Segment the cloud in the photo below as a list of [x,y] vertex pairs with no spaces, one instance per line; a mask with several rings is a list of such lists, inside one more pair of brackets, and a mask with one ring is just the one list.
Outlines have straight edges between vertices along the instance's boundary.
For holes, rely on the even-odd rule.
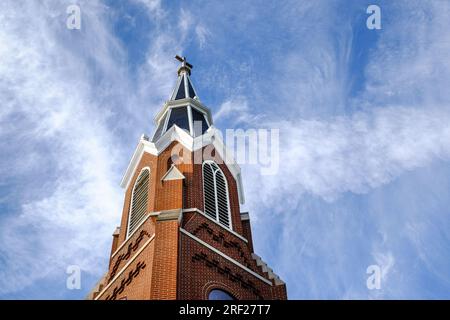
[[[345,192],[364,193],[388,183],[402,174],[414,169],[430,165],[434,160],[450,160],[450,113],[441,108],[424,110],[420,110],[402,107],[375,108],[372,112],[359,112],[350,117],[341,117],[333,118],[328,121],[318,121],[299,120],[295,124],[290,122],[272,123],[269,128],[279,128],[282,136],[280,143],[282,149],[280,157],[284,161],[277,176],[269,177],[268,193],[272,193],[278,186],[282,187],[283,194],[290,193],[294,190],[297,195],[307,192],[332,200],[340,194]],[[284,180],[285,176],[291,176],[295,172],[295,179]]]
[[[414,1],[405,9],[406,2],[382,5],[382,10],[395,18],[384,22],[382,31],[373,43],[360,45],[370,52],[364,68],[361,92],[352,97],[349,85],[352,71],[351,38],[359,31],[342,29],[325,45],[321,37],[298,51],[288,51],[277,59],[283,62],[269,83],[278,90],[265,87],[267,94],[279,92],[264,106],[252,96],[241,96],[238,105],[248,105],[253,112],[259,106],[264,114],[259,121],[249,122],[248,126],[280,129],[280,170],[276,176],[260,176],[258,167],[246,166],[242,169],[246,197],[258,241],[271,242],[275,247],[261,246],[261,254],[286,278],[290,292],[296,297],[311,298],[435,298],[447,290],[449,281],[446,249],[449,239],[444,235],[448,224],[445,206],[448,201],[447,183],[435,179],[448,171],[438,168],[450,160],[450,97],[444,88],[450,83],[448,61],[450,47],[447,34],[442,32],[450,6],[427,5]],[[375,261],[384,267],[382,292],[369,292],[365,286],[365,269]],[[231,105],[223,110],[234,110]]]
[[[101,5],[92,1],[80,3],[83,14],[83,28],[95,28],[96,33],[84,33],[84,40],[79,40],[76,33],[65,28],[65,7],[49,1],[45,7],[31,1],[18,10],[15,2],[3,2],[0,15],[4,24],[0,32],[0,42],[7,45],[1,47],[0,58],[3,62],[0,68],[0,99],[3,103],[0,123],[9,129],[1,131],[1,139],[9,142],[2,145],[2,151],[18,158],[5,157],[1,162],[1,172],[6,176],[14,176],[15,180],[9,188],[16,191],[16,196],[20,206],[17,212],[3,211],[1,219],[1,242],[0,295],[20,291],[37,280],[63,272],[69,264],[77,264],[88,272],[99,273],[104,266],[98,262],[103,260],[102,254],[108,246],[112,223],[117,221],[122,196],[117,184],[120,177],[117,171],[118,153],[108,127],[114,111],[102,101],[111,98],[116,94],[107,87],[124,79],[115,54],[120,54],[120,49],[106,27]],[[98,77],[94,83],[90,69],[92,61],[95,65]],[[22,159],[28,159],[25,166],[21,165]]]
[[199,24],[195,27],[195,31],[199,45],[200,48],[203,49],[207,43],[208,38],[212,35],[210,31],[204,26]]
[[408,10],[404,10],[405,2],[399,2],[388,6],[384,9],[395,14],[395,21],[390,20],[371,55],[371,60],[366,69],[367,84],[365,93],[361,98],[376,104],[383,103],[388,100],[395,104],[401,101],[410,105],[425,107],[439,104],[441,108],[449,108],[450,93],[446,89],[450,79],[450,34],[441,31],[446,27],[447,18],[450,13],[450,3],[433,1],[428,4],[417,1],[412,1],[407,4]]
[[377,265],[381,267],[381,273],[382,281],[386,281],[389,274],[391,270],[395,263],[394,255],[390,252],[384,253],[380,252],[376,252],[374,255],[375,260]]
[[[205,91],[199,95],[220,108],[213,118],[223,127],[280,128],[280,170],[276,176],[260,176],[259,168],[244,165],[242,173],[248,207],[252,217],[256,247],[267,262],[287,280],[290,297],[321,298],[441,297],[448,292],[448,241],[445,231],[448,227],[448,170],[438,170],[436,163],[448,163],[450,152],[449,37],[445,31],[450,5],[436,2],[426,5],[419,1],[382,2],[383,28],[371,42],[357,42],[358,25],[350,17],[361,8],[342,1],[332,5],[325,1],[258,7],[249,3],[230,11],[224,3],[216,8],[192,6],[189,10],[162,6],[160,1],[131,0],[144,8],[151,23],[144,61],[131,76],[124,45],[113,30],[110,11],[101,1],[81,1],[83,23],[81,32],[65,30],[65,6],[56,1],[28,2],[18,7],[14,0],[0,3],[0,102],[1,195],[0,240],[0,296],[10,297],[37,283],[47,276],[49,283],[70,264],[77,264],[96,278],[105,270],[112,232],[120,217],[123,194],[118,188],[118,182],[142,128],[151,128],[151,116],[169,96],[176,77],[176,62],[171,58],[196,43],[209,67],[202,77]],[[384,266],[383,293],[371,294],[365,286],[367,266],[374,263]],[[361,89],[352,97],[351,80],[354,72],[362,72]],[[353,61],[355,46],[363,48],[367,61]],[[214,100],[214,90],[222,91],[227,97],[219,101]],[[54,294],[40,291],[35,296],[50,297]]]
[[[350,96],[349,86],[352,42],[356,31],[348,27],[352,25],[348,21],[335,33],[321,33],[313,46],[307,46],[303,39],[298,40],[306,47],[300,52],[288,51],[278,59],[283,62],[270,80],[264,81],[279,90],[278,94],[263,102],[245,94],[229,97],[221,104],[215,118],[231,127],[242,125],[257,127],[280,129],[281,139],[280,143],[281,157],[285,161],[277,176],[267,177],[272,183],[265,184],[268,195],[279,189],[281,194],[296,192],[297,198],[305,192],[331,200],[340,194],[348,192],[365,193],[390,182],[408,171],[427,166],[438,160],[448,160],[450,153],[449,132],[450,109],[449,100],[443,87],[450,82],[450,70],[445,59],[438,58],[450,55],[450,42],[442,42],[439,31],[449,7],[425,6],[413,1],[412,11],[405,12],[402,5],[383,6],[398,14],[397,20],[384,24],[389,31],[380,34],[378,41],[374,41],[366,50],[371,52],[365,70],[364,90],[356,96]],[[313,7],[304,7],[301,12],[314,18],[332,8],[320,3]],[[336,16],[329,21],[318,26],[326,30],[342,17]],[[421,98],[411,103],[407,96],[416,97],[419,90]],[[419,16],[421,24],[411,24]],[[393,92],[400,93],[401,99],[394,97]],[[254,83],[265,89],[264,84]],[[405,28],[412,32],[401,32]],[[292,176],[285,182],[285,176]]]
[[[128,73],[126,51],[114,31],[109,8],[100,1],[79,1],[83,21],[81,30],[69,30],[65,28],[66,7],[58,1],[47,0],[44,4],[31,2],[20,7],[13,1],[1,2],[0,17],[4,25],[0,31],[0,97],[2,104],[0,111],[0,145],[3,155],[0,161],[0,171],[6,184],[0,187],[8,200],[0,218],[0,297],[10,297],[20,292],[28,292],[28,296],[45,296],[28,289],[45,278],[47,282],[60,281],[68,265],[79,265],[88,278],[99,278],[106,270],[112,232],[120,220],[123,192],[119,187],[121,175],[136,140],[144,128],[151,129],[151,113],[157,111],[168,97],[176,78],[176,64],[172,56],[183,51],[183,45],[177,37],[182,27],[172,26],[162,18],[167,14],[158,1],[135,1],[147,9],[148,16],[158,31],[151,34],[144,62],[137,71],[137,82]],[[59,292],[64,292],[65,283],[61,282]],[[60,294],[52,291],[47,297]]]
[[214,116],[215,119],[220,123],[226,122],[230,123],[231,122],[235,125],[255,124],[262,117],[253,111],[249,106],[247,99],[243,96],[234,96],[223,102],[222,102]]
[[149,14],[152,18],[161,19],[166,16],[166,14],[161,5],[161,1],[159,0],[133,0],[131,1],[142,5],[147,9],[147,10]]

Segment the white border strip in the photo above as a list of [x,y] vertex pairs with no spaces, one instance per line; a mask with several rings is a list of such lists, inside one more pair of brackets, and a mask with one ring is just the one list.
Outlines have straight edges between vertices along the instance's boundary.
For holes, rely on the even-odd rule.
[[188,209],[183,209],[183,212],[196,212],[207,218],[211,221],[225,230],[229,232],[243,241],[247,243],[248,243],[248,240],[241,235],[234,231],[222,225],[212,218],[208,216],[203,212],[197,208],[190,208]]
[[149,240],[142,246],[130,260],[109,283],[94,299],[94,300],[98,300],[103,294],[117,279],[127,268],[137,257],[148,245],[153,239],[154,239],[155,235],[154,233]]
[[267,284],[273,286],[272,282],[271,282],[260,275],[251,270],[230,257],[226,255],[217,249],[208,244],[190,233],[184,229],[180,227],[180,231],[199,243],[231,262],[237,266],[251,274]]
[[148,213],[147,212],[147,216],[138,224],[136,228],[122,243],[111,256],[111,259],[117,254],[130,239],[144,223],[144,222],[148,220],[148,218],[152,215]]

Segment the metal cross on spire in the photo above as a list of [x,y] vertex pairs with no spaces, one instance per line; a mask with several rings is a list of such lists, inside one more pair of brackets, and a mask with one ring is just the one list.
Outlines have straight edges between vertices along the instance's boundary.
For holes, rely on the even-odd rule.
[[181,72],[187,72],[190,76],[191,72],[191,69],[194,67],[189,63],[187,62],[186,57],[181,57],[178,55],[176,55],[175,58],[182,63],[178,70],[178,74],[179,76]]

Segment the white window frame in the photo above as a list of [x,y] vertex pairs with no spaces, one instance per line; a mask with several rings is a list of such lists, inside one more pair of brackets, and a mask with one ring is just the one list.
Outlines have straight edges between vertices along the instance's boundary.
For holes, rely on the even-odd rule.
[[[205,214],[206,214],[206,210],[205,183],[203,173],[205,164],[210,165],[213,172],[214,195],[215,199],[215,221],[223,227],[230,230],[233,230],[232,223],[231,209],[229,197],[229,193],[228,182],[226,176],[220,167],[215,161],[211,160],[205,160],[202,165],[202,178],[203,194],[203,198],[204,202],[203,202]],[[229,227],[220,222],[219,215],[217,191],[216,175],[219,170],[222,175],[224,179],[226,192],[227,207],[228,211]],[[209,164],[213,163],[217,166],[218,170],[214,170],[214,167]]]
[[[150,182],[151,172],[150,167],[146,166],[147,167],[142,168],[134,183],[131,193],[131,199],[129,207],[128,217],[126,235],[126,239],[128,239],[132,234],[135,230],[134,229],[132,233],[130,233],[130,230],[131,214],[132,208],[134,195],[134,191],[136,186],[136,184],[144,170],[148,170],[149,172],[149,178],[148,176],[149,181],[148,185],[150,188]],[[147,190],[148,194],[147,199],[147,205],[148,207],[148,203],[150,195],[150,194],[149,190]],[[144,216],[145,217],[146,213]]]

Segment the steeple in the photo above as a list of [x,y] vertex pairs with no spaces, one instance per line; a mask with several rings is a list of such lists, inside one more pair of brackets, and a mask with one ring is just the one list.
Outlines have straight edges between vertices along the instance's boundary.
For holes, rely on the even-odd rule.
[[[178,70],[178,82],[171,99],[165,102],[155,119],[157,129],[151,142],[145,135],[141,137],[122,179],[121,186],[125,189],[124,202],[120,227],[114,231],[108,271],[91,292],[88,298],[97,300],[170,299],[190,300],[211,299],[235,299],[254,300],[287,299],[286,285],[253,250],[250,215],[239,210],[244,201],[240,167],[227,150],[219,130],[213,127],[210,110],[197,99],[190,78],[192,67],[184,58],[176,57],[182,63]],[[177,97],[179,91],[185,96]]]
[[184,130],[193,137],[199,136],[205,133],[212,124],[212,119],[210,111],[207,107],[202,104],[192,83],[190,77],[193,66],[186,59],[186,57],[181,57],[177,55],[176,58],[181,64],[177,71],[178,77],[175,87],[169,100],[165,104],[162,109],[158,114],[155,119],[157,129],[153,135],[152,142],[156,142],[168,131],[174,126]]
[[183,99],[189,97],[189,98],[198,99],[198,97],[190,79],[191,71],[193,67],[190,63],[187,62],[186,57],[181,57],[177,55],[175,58],[182,63],[178,70],[178,78],[176,86],[171,96],[171,100],[178,100]]

